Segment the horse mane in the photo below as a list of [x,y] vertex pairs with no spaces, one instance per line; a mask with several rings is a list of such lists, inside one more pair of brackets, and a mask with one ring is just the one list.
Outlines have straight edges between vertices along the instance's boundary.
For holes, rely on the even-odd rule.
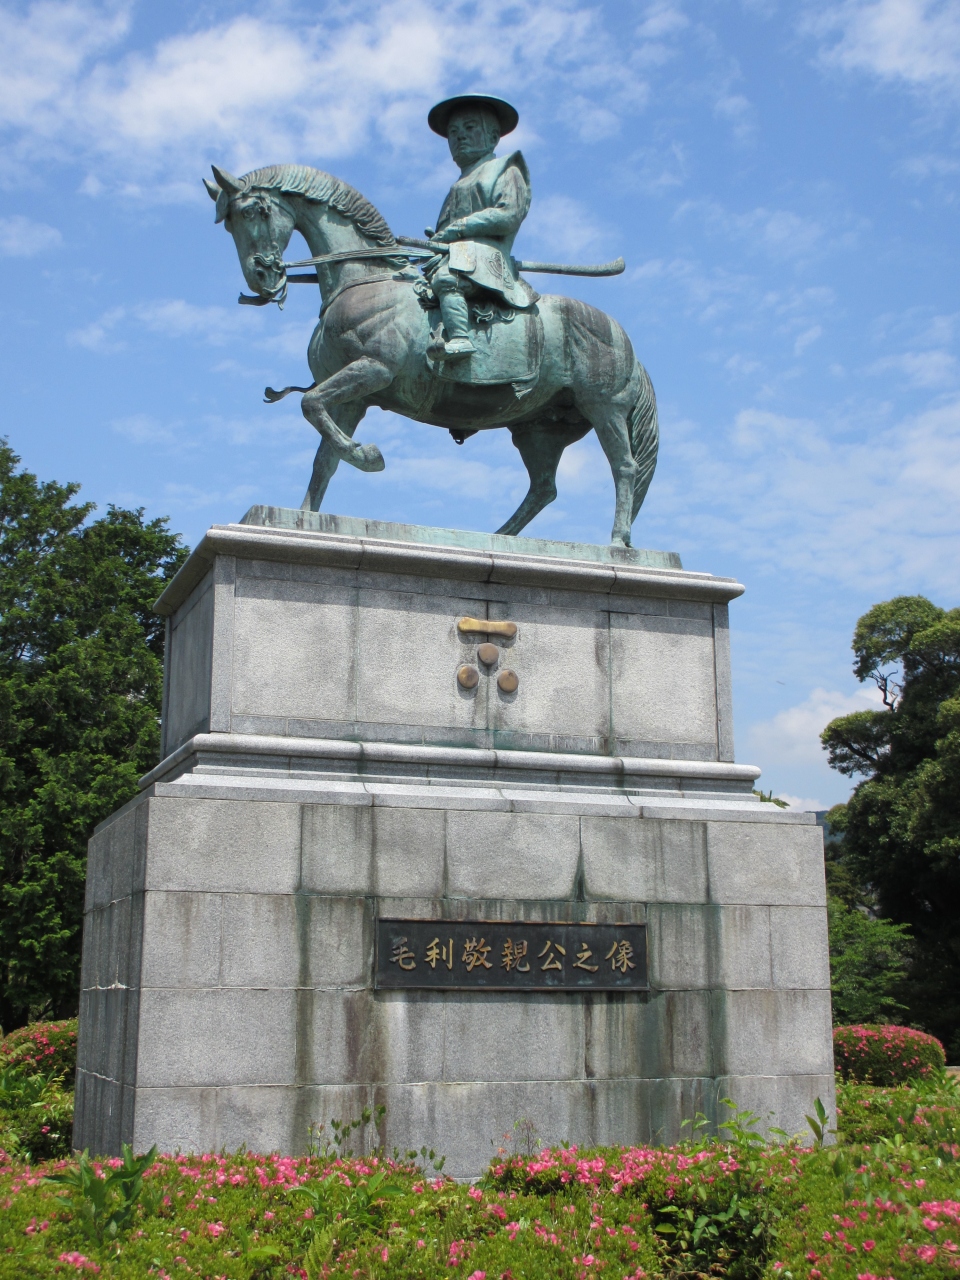
[[250,172],[240,180],[246,192],[256,188],[277,190],[284,193],[299,194],[310,200],[325,204],[351,222],[358,231],[380,245],[389,246],[396,244],[395,238],[386,222],[374,205],[349,184],[323,171],[302,165],[283,164],[269,166]]

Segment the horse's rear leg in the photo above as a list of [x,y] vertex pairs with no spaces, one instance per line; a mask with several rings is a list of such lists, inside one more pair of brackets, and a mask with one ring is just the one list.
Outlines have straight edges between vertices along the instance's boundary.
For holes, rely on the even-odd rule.
[[632,453],[628,417],[628,411],[614,402],[581,403],[578,398],[577,406],[593,427],[611,467],[616,493],[616,506],[611,538],[611,544],[630,546],[634,493],[638,467]]
[[583,436],[588,428],[580,430],[560,427],[556,424],[536,424],[512,429],[513,442],[519,451],[530,478],[529,490],[519,508],[497,532],[501,534],[516,535],[557,496],[556,476],[561,455],[567,446]]
[[[327,488],[340,462],[340,456],[331,446],[330,441],[325,438],[321,442],[316,453],[311,477],[306,494],[301,505],[302,510],[319,511]],[[365,412],[364,406],[350,404],[336,407],[330,415],[346,437],[352,437]]]

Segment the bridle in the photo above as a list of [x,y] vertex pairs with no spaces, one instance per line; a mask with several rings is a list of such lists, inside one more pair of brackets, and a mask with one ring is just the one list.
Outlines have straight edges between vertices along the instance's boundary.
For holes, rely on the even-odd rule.
[[[282,310],[288,283],[319,284],[317,272],[289,276],[286,272],[299,268],[362,260],[393,259],[399,270],[413,262],[428,259],[449,250],[447,245],[437,245],[435,249],[417,246],[408,248],[401,244],[395,247],[359,248],[316,256],[295,262],[278,264],[285,272],[283,282],[269,296],[240,294],[238,300],[241,305],[262,306],[276,301]],[[393,278],[389,275],[379,274],[362,280],[351,282],[336,290],[334,294],[323,303],[323,312],[346,288]]]

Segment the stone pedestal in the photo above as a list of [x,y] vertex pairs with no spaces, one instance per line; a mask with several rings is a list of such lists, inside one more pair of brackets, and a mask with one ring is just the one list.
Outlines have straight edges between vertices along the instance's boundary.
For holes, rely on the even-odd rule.
[[[822,839],[812,817],[759,803],[751,791],[759,770],[733,762],[727,604],[743,590],[735,581],[682,570],[675,555],[430,530],[255,507],[240,525],[213,527],[156,605],[168,618],[163,762],[142,781],[142,794],[99,827],[89,846],[75,1143],[108,1154],[129,1140],[138,1148],[303,1150],[310,1122],[357,1117],[364,1105],[386,1104],[385,1120],[361,1142],[442,1150],[455,1177],[476,1176],[515,1120],[530,1119],[544,1142],[604,1143],[676,1140],[683,1120],[729,1096],[789,1132],[802,1130],[816,1095],[834,1105]],[[382,920],[646,923],[650,991],[378,990],[374,984],[376,922]],[[484,634],[457,626],[466,618],[515,622],[491,665],[476,656]],[[507,667],[519,677],[515,692],[503,692],[496,676]],[[480,673],[473,689],[457,681],[463,665]]]

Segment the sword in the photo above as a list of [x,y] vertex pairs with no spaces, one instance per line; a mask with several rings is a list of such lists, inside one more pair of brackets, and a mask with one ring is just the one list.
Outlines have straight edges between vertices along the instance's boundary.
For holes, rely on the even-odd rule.
[[[625,261],[621,256],[605,264],[587,265],[565,264],[520,260],[513,259],[517,269],[521,271],[580,276],[611,276],[621,274],[625,269]],[[449,245],[413,237],[398,236],[397,241],[400,245],[431,250],[435,253],[449,253]]]

